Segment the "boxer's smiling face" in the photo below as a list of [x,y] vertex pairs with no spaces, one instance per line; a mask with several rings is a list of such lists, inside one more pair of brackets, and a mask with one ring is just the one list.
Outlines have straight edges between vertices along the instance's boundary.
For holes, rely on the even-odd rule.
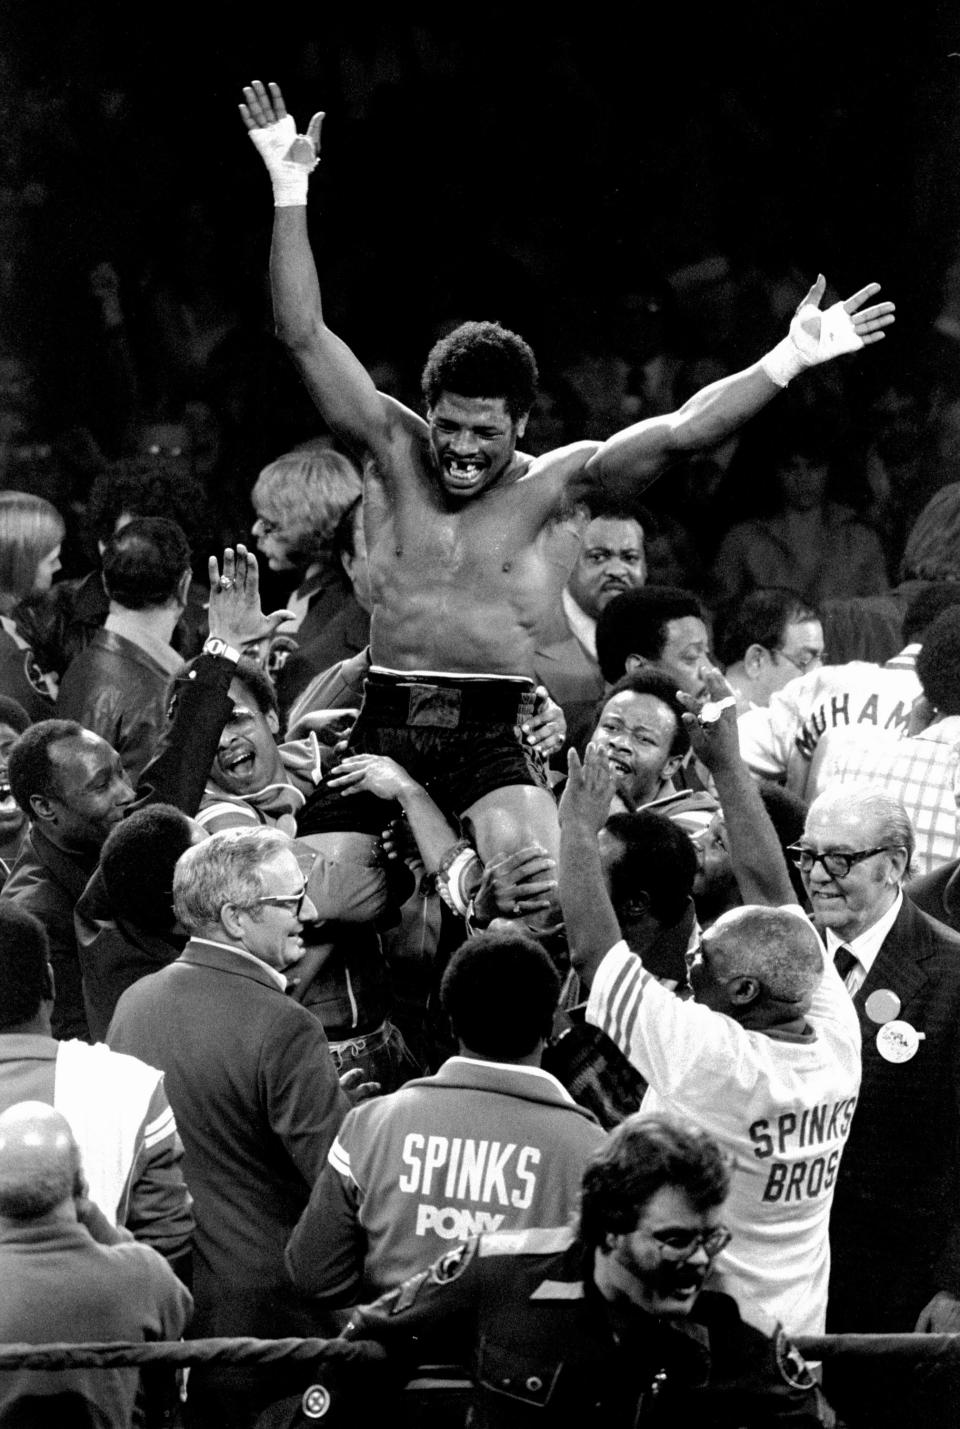
[[502,398],[474,398],[443,392],[428,413],[431,449],[442,486],[450,496],[467,500],[487,488],[506,470],[513,458],[517,440],[523,435],[526,418],[514,423]]

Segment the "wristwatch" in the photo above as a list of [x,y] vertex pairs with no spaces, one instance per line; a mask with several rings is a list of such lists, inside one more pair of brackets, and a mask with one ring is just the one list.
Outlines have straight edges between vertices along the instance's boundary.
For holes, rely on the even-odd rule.
[[234,663],[238,662],[241,656],[238,650],[230,646],[221,638],[210,636],[206,640],[202,648],[203,654],[226,658]]

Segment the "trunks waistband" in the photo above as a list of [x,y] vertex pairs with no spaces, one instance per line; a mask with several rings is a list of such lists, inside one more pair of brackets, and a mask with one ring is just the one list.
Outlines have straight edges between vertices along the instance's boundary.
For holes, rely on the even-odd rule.
[[534,681],[521,677],[465,676],[415,672],[398,674],[373,668],[366,677],[362,715],[386,718],[409,727],[455,729],[463,723],[484,722],[520,725],[532,715],[535,702]]

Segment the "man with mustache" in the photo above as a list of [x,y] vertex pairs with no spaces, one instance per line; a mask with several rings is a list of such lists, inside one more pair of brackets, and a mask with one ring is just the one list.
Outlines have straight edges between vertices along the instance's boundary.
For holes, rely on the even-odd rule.
[[703,1426],[814,1426],[824,1423],[822,1402],[805,1363],[781,1333],[770,1337],[741,1320],[735,1300],[703,1286],[715,1258],[732,1237],[720,1220],[730,1176],[715,1141],[668,1118],[633,1115],[615,1129],[590,1158],[583,1179],[577,1225],[490,1234],[452,1249],[430,1268],[369,1306],[354,1310],[345,1337],[376,1340],[395,1352],[416,1336],[442,1328],[470,1361],[475,1394],[469,1422],[478,1429],[595,1422],[617,1427],[647,1423],[693,1423]]
[[598,618],[612,599],[626,591],[644,584],[647,572],[644,533],[638,512],[623,505],[594,500],[577,559],[537,656],[537,671],[565,712],[568,742],[579,749],[581,738],[587,735],[596,702],[604,692],[604,679],[598,662],[596,636]]

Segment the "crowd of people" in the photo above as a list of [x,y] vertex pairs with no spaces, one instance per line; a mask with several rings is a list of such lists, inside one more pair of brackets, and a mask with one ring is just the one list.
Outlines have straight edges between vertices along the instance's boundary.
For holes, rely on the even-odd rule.
[[[847,505],[830,481],[857,454],[834,419],[846,371],[887,335],[895,313],[874,282],[835,302],[818,275],[769,351],[596,421],[548,423],[528,342],[494,321],[454,325],[429,351],[417,400],[369,369],[327,325],[306,219],[322,115],[299,131],[277,85],[246,87],[240,114],[275,196],[270,278],[277,332],[314,403],[314,428],[285,450],[232,452],[247,486],[186,455],[187,406],[149,423],[134,400],[94,478],[5,466],[0,518],[0,1343],[307,1337],[327,1342],[316,1364],[202,1361],[184,1379],[168,1366],[0,1370],[0,1424],[160,1424],[243,1429],[339,1412],[361,1422],[421,1414],[401,1388],[424,1362],[461,1365],[474,1383],[473,1425],[600,1420],[635,1426],[686,1417],[708,1426],[954,1424],[960,1376],[952,1357],[806,1363],[792,1341],[835,1333],[960,1332],[960,485],[928,465],[907,490],[893,472],[904,453],[879,422],[869,450],[876,504]],[[727,476],[751,450],[768,460],[768,510],[737,508]],[[94,288],[114,338],[123,324],[115,282],[101,271]]]

